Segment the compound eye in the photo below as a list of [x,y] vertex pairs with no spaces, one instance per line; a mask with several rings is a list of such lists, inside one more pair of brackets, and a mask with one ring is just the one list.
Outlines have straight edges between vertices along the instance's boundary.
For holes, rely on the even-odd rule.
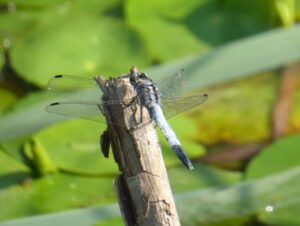
[[133,86],[135,84],[136,80],[135,76],[133,75],[131,76],[130,77],[130,82]]
[[143,78],[147,78],[146,74],[145,73],[141,73],[140,77]]

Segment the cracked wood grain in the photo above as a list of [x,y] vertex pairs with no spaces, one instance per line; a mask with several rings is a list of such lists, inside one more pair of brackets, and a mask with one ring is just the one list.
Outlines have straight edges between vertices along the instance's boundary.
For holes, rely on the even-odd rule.
[[156,131],[148,113],[147,109],[142,109],[135,100],[136,94],[128,79],[129,75],[125,75],[115,79],[104,80],[101,76],[95,78],[100,87],[103,92],[103,99],[109,101],[118,100],[122,100],[122,104],[114,104],[105,106],[102,110],[107,120],[110,140],[112,147],[114,159],[118,165],[121,175],[116,178],[114,184],[123,218],[126,225],[151,226],[167,225],[174,226],[180,225],[179,220],[162,155]]

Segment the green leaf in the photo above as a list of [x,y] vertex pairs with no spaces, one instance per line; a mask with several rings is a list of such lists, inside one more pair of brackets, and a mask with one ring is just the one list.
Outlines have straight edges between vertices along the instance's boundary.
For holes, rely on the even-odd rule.
[[[72,174],[88,176],[110,175],[117,172],[117,168],[110,152],[110,159],[104,158],[100,150],[100,136],[106,128],[106,125],[92,121],[76,119],[78,120],[71,120],[48,127],[35,134],[34,138],[38,141],[40,148],[32,144],[28,147],[28,138],[20,138],[2,142],[2,145],[6,151],[6,152],[15,157],[15,159],[22,161],[19,151],[22,148],[26,147],[30,151],[25,152],[36,168],[38,174],[48,173],[49,170],[52,171],[56,168]],[[35,155],[31,154],[32,150],[35,150]],[[46,166],[47,171],[44,172]]]
[[[297,179],[300,175],[300,168],[298,167],[293,169],[278,173],[270,176],[255,180],[248,181],[226,188],[218,188],[206,189],[182,194],[177,196],[176,201],[181,220],[183,225],[187,224],[192,226],[202,224],[222,223],[222,221],[230,219],[238,219],[242,217],[257,215],[261,218],[276,218],[280,212],[290,210],[292,206],[300,206],[300,199],[298,198],[300,194],[300,181]],[[288,222],[286,218],[281,220],[277,218],[276,225],[284,225],[288,226],[293,225],[298,225],[300,221],[299,216],[299,209],[295,208]]]
[[27,32],[33,28],[36,24],[36,20],[35,13],[26,11],[14,11],[14,10],[16,6],[14,2],[10,1],[8,1],[10,2],[4,5],[10,5],[7,7],[12,9],[8,12],[1,12],[0,14],[0,18],[1,24],[0,31],[1,49],[2,47],[2,42],[6,48],[11,46],[19,37],[21,37],[24,32]]
[[300,146],[300,134],[296,134],[285,138],[280,139],[269,145],[260,152],[251,162],[247,169],[246,174],[247,179],[254,179],[263,177],[277,173],[296,167],[300,165],[300,154],[299,150]]
[[0,188],[2,191],[7,190],[9,190],[11,186],[19,185],[20,184],[24,184],[24,186],[27,182],[27,178],[30,177],[30,169],[27,167],[22,163],[14,159],[3,151],[1,147],[0,148]]
[[106,128],[107,125],[86,120],[73,120],[52,126],[34,135],[41,143],[51,158],[55,163],[57,167],[71,173],[89,175],[102,175],[117,173],[117,168],[112,156],[111,152],[109,160],[103,156],[100,150],[100,135]]
[[92,14],[96,15],[103,14],[104,16],[115,17],[119,18],[122,15],[119,15],[113,14],[119,12],[117,11],[121,11],[122,14],[122,4],[125,4],[121,1],[123,0],[113,0],[109,1],[95,0],[91,0],[87,1],[83,0],[78,0],[73,2],[72,3],[72,10],[77,12],[80,13],[88,14]]
[[113,218],[109,220],[103,221],[102,220],[97,222],[95,225],[96,226],[114,226],[123,225],[124,223],[123,219],[120,217],[118,218]]
[[200,190],[202,188],[204,189],[209,187],[226,186],[237,184],[242,178],[242,174],[239,172],[233,172],[212,167],[203,165],[198,163],[194,163],[195,170],[189,171],[183,166],[180,166],[168,169],[168,173],[169,179],[173,193],[177,194],[184,191]]
[[23,150],[23,146],[26,141],[29,138],[27,137],[20,137],[15,139],[6,141],[5,142],[1,142],[1,145],[3,149],[3,151],[16,160],[22,162],[24,161],[24,156],[22,152]]
[[[252,160],[246,172],[246,178],[250,180],[267,177],[267,176],[277,174],[284,171],[291,170],[290,171],[299,169],[300,161],[300,155],[299,151],[300,145],[300,134],[296,134],[289,137],[283,138],[276,141],[265,148]],[[292,225],[297,225],[300,223],[299,212],[300,199],[296,198],[300,196],[297,194],[290,194],[288,197],[286,194],[282,195],[277,194],[273,194],[275,204],[279,199],[283,202],[278,204],[278,209],[276,210],[276,214],[263,214],[259,216],[262,221],[268,224],[272,224],[285,225],[289,226]],[[299,189],[299,183],[297,179],[294,180],[296,181],[286,184],[292,188],[289,189]],[[272,183],[272,186],[276,186],[276,184]]]
[[[259,71],[267,70],[281,66],[294,61],[300,58],[300,51],[294,46],[300,46],[300,30],[300,26],[295,26],[292,28],[279,30],[268,32],[218,48],[205,55],[199,55],[175,61],[166,65],[155,67],[147,70],[153,79],[157,80],[164,75],[172,75],[181,68],[185,68],[187,72],[187,84],[186,91],[189,91],[211,85],[215,85],[234,80],[241,79],[248,76],[253,75]],[[39,102],[37,100],[34,105],[29,104],[21,110],[12,112],[9,114],[0,118],[0,140],[11,139],[15,137],[31,134],[40,129],[62,119],[62,117],[56,117],[45,112],[44,107],[52,100],[44,101]],[[35,116],[34,120],[31,116]]]
[[297,46],[300,46],[300,24],[293,27],[271,31],[236,41],[226,45],[217,48],[205,54],[200,54],[176,60],[167,64],[157,67],[153,67],[146,71],[155,80],[157,80],[163,76],[171,75],[177,72],[182,68],[184,68],[186,72],[186,91],[190,91],[202,87],[215,85],[243,78],[264,71],[270,70],[296,61],[300,59],[300,52]]
[[193,35],[180,20],[186,13],[186,11],[191,10],[194,5],[195,7],[195,1],[183,2],[185,1],[170,1],[166,2],[156,1],[142,1],[130,0],[125,6],[126,17],[128,24],[140,33],[146,45],[147,50],[151,57],[159,62],[165,61],[184,56],[185,55],[201,51],[201,52],[208,49],[208,45]]
[[13,44],[19,40],[23,40],[24,34],[30,33],[38,27],[43,26],[51,20],[61,20],[67,15],[74,12],[84,14],[92,14],[96,15],[99,14],[104,13],[108,10],[117,6],[120,4],[120,0],[114,0],[106,2],[99,0],[91,0],[87,2],[83,0],[68,1],[54,0],[46,0],[42,1],[34,0],[29,0],[25,1],[21,0],[16,0],[12,1],[8,0],[1,0],[0,4],[3,10],[0,15],[1,26],[0,29],[0,38],[2,42],[4,38]]
[[[113,178],[94,177],[67,175],[59,173],[33,180],[25,186],[14,186],[9,189],[0,191],[0,206],[10,200],[10,204],[6,206],[5,211],[0,212],[0,219],[7,219],[56,211],[73,208],[107,203],[115,199],[112,182]],[[168,171],[172,188],[175,192],[206,187],[220,186],[229,185],[235,183],[241,179],[241,174],[213,168],[205,166],[199,164],[195,164],[195,171],[189,171],[183,167],[173,168]],[[107,219],[109,215],[102,215],[100,212],[96,219]],[[72,153],[64,160],[69,162],[69,158],[73,158]],[[83,216],[79,222],[83,221],[89,216]],[[86,161],[83,154],[80,161]],[[95,164],[93,161],[88,164]],[[66,218],[69,213],[65,213]],[[180,176],[181,180],[177,180]]]
[[58,99],[52,97],[54,96],[47,92],[39,92],[31,94],[17,102],[17,103],[14,107],[10,112],[0,116],[0,125],[1,123],[0,132],[0,142],[5,140],[7,141],[11,139],[21,137],[32,134],[36,132],[40,129],[59,121],[66,120],[66,118],[49,113],[45,111],[45,107],[49,104],[56,101]]
[[[132,64],[144,66],[149,65],[149,60],[146,56],[140,41],[134,32],[129,29],[119,20],[87,14],[71,13],[60,17],[55,14],[48,13],[46,17],[45,22],[27,35],[13,46],[11,54],[11,59],[13,67],[29,81],[41,86],[45,86],[50,78],[54,75],[59,74],[64,74],[87,75],[92,76],[100,72],[105,75],[125,73]],[[31,53],[29,57],[24,53]]]
[[[194,120],[197,127],[196,135],[194,139],[199,143],[214,144],[223,142],[227,143],[236,144],[254,143],[269,139],[271,130],[270,125],[270,115],[277,95],[280,78],[273,73],[262,73],[242,80],[229,83],[202,91],[209,94],[208,100],[200,106],[188,113]],[[290,117],[290,128],[298,128],[293,124],[297,123],[298,117],[295,113],[294,117]],[[293,104],[296,111],[300,110],[297,106],[297,100],[293,100]],[[255,87],[255,96],[254,94],[253,87]]]
[[[17,161],[10,156],[4,152],[3,147],[2,149],[0,145],[0,175],[2,176],[7,175],[18,172],[28,172],[28,168],[23,164],[21,162]],[[3,180],[1,180],[1,184],[3,185]]]
[[85,225],[94,225],[99,219],[111,221],[111,219],[116,217],[120,217],[120,212],[118,206],[115,204],[107,206],[104,207],[88,208],[69,211],[58,213],[44,215],[33,217],[29,217],[17,220],[2,222],[4,223],[0,223],[1,226],[22,226],[26,225],[37,226],[43,225],[44,226],[51,226],[54,224],[58,226],[63,225],[81,226]]
[[299,0],[295,0],[295,18],[297,22],[299,20],[300,12],[300,1]]
[[249,2],[232,1],[204,0],[192,0],[187,2],[183,0],[163,1],[156,0],[152,1],[130,0],[126,6],[125,10],[127,22],[140,33],[145,41],[149,54],[159,62],[174,59],[181,56],[207,50],[212,46],[218,45],[266,30],[271,28],[274,17],[272,17],[272,9],[269,1],[264,1],[256,0]]
[[34,7],[41,7],[45,8],[47,7],[56,6],[62,3],[62,1],[60,0],[45,0],[42,2],[41,2],[37,0],[28,0],[25,2],[22,0],[15,0],[12,2],[9,0],[0,0],[0,4],[5,6],[8,7],[13,7],[9,5],[15,5],[16,9],[23,11],[22,10],[26,11],[25,10],[27,6],[27,10],[32,10],[37,9]]
[[[201,224],[204,225],[241,225],[241,222],[251,222],[251,216],[257,215],[262,219],[268,217],[280,215],[280,210],[288,210],[292,207],[299,206],[300,184],[298,179],[300,175],[300,167],[259,179],[243,182],[235,185],[229,186],[212,187],[207,189],[203,189],[177,194],[175,198],[177,207],[182,225],[187,225],[192,226]],[[104,220],[113,221],[120,215],[117,205],[104,207],[83,209],[56,214],[47,215],[3,223],[0,226],[38,225],[42,224],[46,225],[50,222],[58,226],[67,224],[77,226],[89,225],[101,220],[102,224]],[[272,224],[286,226],[299,225],[299,213],[295,215],[300,208],[294,208],[294,213],[291,215],[285,214],[286,218],[281,220],[273,221]]]
[[0,220],[24,217],[30,215],[41,214],[73,208],[81,208],[87,206],[94,206],[100,203],[105,204],[115,201],[115,194],[113,188],[113,178],[77,177],[58,173],[43,177],[39,179],[29,181],[25,186],[18,185],[12,186],[8,189],[2,189],[0,192],[0,205],[1,209]]
[[23,146],[24,152],[24,153],[28,159],[29,158],[34,165],[38,175],[43,176],[48,174],[57,172],[57,168],[47,153],[45,149],[38,139],[33,137],[32,139],[26,141]]
[[[8,91],[4,89],[1,89],[0,87],[0,97],[1,95],[0,104],[0,113],[4,112],[4,111],[10,107],[16,102],[17,98],[13,93]],[[1,61],[0,63],[1,64]],[[0,66],[1,68],[1,65]]]

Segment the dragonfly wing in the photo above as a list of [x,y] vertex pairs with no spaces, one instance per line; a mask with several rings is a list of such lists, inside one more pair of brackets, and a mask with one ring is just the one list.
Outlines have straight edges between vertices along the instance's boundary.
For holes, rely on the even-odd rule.
[[164,100],[163,103],[162,107],[166,118],[171,118],[176,115],[180,113],[184,112],[196,107],[204,102],[208,97],[208,95],[206,94],[200,94],[202,95],[197,95],[181,98],[172,98]]
[[68,117],[79,118],[91,120],[103,123],[106,123],[106,120],[102,112],[103,106],[104,105],[119,105],[122,103],[119,101],[105,101],[102,103],[97,102],[77,101],[64,101],[60,102],[56,102],[52,103],[45,107],[47,112]]
[[184,69],[181,69],[179,72],[172,76],[166,77],[161,79],[156,82],[155,81],[155,85],[158,89],[163,99],[164,98],[174,98],[180,96],[183,90],[183,89],[185,82],[185,73]]
[[71,117],[87,119],[100,122],[106,122],[105,118],[102,114],[101,110],[102,108],[101,104],[100,104],[96,102],[79,102],[72,101],[68,102],[57,102],[50,104],[46,106],[46,110],[47,112],[56,114],[64,116]]
[[50,91],[59,93],[63,99],[66,99],[72,101],[96,101],[100,102],[102,96],[102,92],[96,81],[92,78],[82,77],[78,76],[64,75],[57,75],[50,79],[48,83],[48,90]]
[[[102,114],[102,108],[103,104],[118,104],[122,103],[118,100],[112,101],[102,101],[102,97],[103,93],[97,83],[93,78],[89,78],[77,76],[63,75],[58,75],[51,78],[48,84],[48,89],[51,91],[57,92],[62,98],[68,100],[66,101],[56,102],[51,104],[46,107],[46,111],[56,114],[69,117],[80,118],[92,120],[100,122],[106,122],[105,118]],[[123,101],[125,104],[126,102],[124,99]]]

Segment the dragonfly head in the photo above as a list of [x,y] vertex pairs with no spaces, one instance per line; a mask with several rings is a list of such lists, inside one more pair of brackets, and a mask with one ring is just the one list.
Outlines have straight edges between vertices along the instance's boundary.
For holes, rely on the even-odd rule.
[[137,71],[138,70],[132,70],[131,73],[129,80],[130,80],[131,85],[135,87],[140,84],[146,81],[149,81],[150,80],[145,73]]

